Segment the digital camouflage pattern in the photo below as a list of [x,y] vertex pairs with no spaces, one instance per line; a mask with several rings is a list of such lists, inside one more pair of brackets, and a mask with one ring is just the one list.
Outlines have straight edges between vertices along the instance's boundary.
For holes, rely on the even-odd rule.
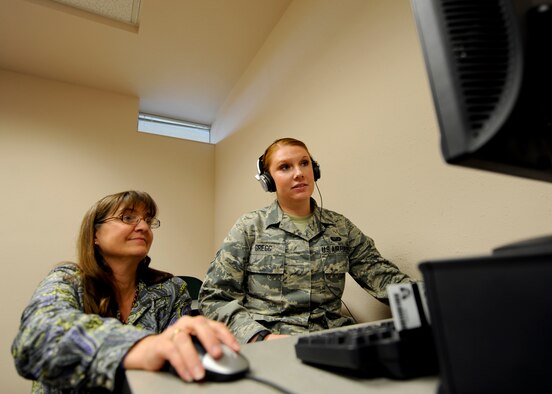
[[53,269],[39,285],[22,315],[19,331],[12,345],[12,353],[18,373],[25,378],[33,380],[32,393],[74,393],[111,391],[114,387],[116,374],[123,358],[132,345],[144,337],[161,332],[176,321],[179,317],[191,313],[191,300],[184,281],[178,277],[174,277],[162,283],[149,286],[140,281],[138,285],[139,292],[126,325],[115,318],[109,318],[83,312],[83,291],[77,266],[73,264],[63,264]]
[[313,199],[314,213],[305,231],[300,231],[281,209],[276,201],[268,207],[243,215],[232,228],[210,266],[200,293],[200,310],[206,317],[226,323],[240,342],[246,343],[258,332],[265,329],[277,334],[295,334],[341,326],[353,323],[350,318],[341,314],[341,299],[344,289],[346,272],[350,274],[367,292],[382,302],[387,303],[386,285],[393,283],[412,282],[410,278],[399,271],[398,267],[381,256],[371,239],[365,235],[344,216],[329,210],[318,208]]

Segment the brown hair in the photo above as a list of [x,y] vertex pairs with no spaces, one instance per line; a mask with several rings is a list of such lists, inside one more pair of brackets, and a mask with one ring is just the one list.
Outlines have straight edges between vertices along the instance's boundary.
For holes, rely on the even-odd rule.
[[281,138],[276,140],[270,145],[268,147],[265,151],[262,157],[262,170],[265,172],[269,172],[269,168],[272,160],[272,156],[277,149],[283,146],[298,146],[304,148],[307,152],[312,162],[312,158],[308,149],[305,143],[299,140],[289,137]]
[[[143,208],[148,217],[157,217],[157,205],[148,193],[137,191],[125,191],[104,197],[93,205],[84,216],[80,229],[77,245],[78,265],[80,269],[82,284],[84,288],[84,312],[98,314],[102,316],[114,316],[118,308],[115,299],[113,274],[94,242],[96,231],[104,220],[121,209],[134,209],[138,207]],[[147,256],[139,265],[137,276],[149,284],[161,282],[173,276],[172,274],[156,270],[148,267],[150,260]]]

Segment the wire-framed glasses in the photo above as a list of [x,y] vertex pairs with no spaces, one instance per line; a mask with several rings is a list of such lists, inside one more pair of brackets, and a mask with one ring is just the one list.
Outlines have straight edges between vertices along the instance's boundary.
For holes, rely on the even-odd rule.
[[103,223],[107,221],[116,219],[120,220],[124,223],[130,225],[137,226],[140,222],[140,221],[144,220],[150,229],[155,229],[160,227],[160,220],[156,218],[148,217],[144,218],[139,215],[132,213],[124,213],[118,216],[109,217],[101,221],[100,223]]

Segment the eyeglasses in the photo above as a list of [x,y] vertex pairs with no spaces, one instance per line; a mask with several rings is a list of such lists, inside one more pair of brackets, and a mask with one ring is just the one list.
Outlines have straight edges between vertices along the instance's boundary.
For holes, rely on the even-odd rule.
[[106,222],[110,220],[119,219],[124,223],[130,225],[137,226],[140,222],[140,221],[144,220],[150,229],[155,229],[160,227],[160,220],[156,218],[146,217],[148,218],[142,218],[141,216],[134,214],[121,214],[120,216],[110,217],[103,220],[98,223],[102,223]]

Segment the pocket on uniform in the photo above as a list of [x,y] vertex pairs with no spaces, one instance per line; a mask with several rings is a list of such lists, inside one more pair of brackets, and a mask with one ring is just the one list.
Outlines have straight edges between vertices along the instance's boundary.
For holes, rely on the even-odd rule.
[[246,268],[247,272],[248,299],[252,307],[261,309],[269,307],[275,307],[281,303],[282,291],[282,282],[285,264],[284,249],[284,245],[267,243],[259,243],[252,246],[249,262]]
[[345,282],[345,274],[349,272],[349,264],[348,255],[344,253],[338,253],[334,254],[325,255],[324,262],[324,273],[326,285],[331,288],[333,294],[341,295],[344,290]]
[[321,253],[324,265],[324,270],[325,274],[344,274],[349,271],[349,267],[348,248],[340,245],[333,245],[322,248]]

